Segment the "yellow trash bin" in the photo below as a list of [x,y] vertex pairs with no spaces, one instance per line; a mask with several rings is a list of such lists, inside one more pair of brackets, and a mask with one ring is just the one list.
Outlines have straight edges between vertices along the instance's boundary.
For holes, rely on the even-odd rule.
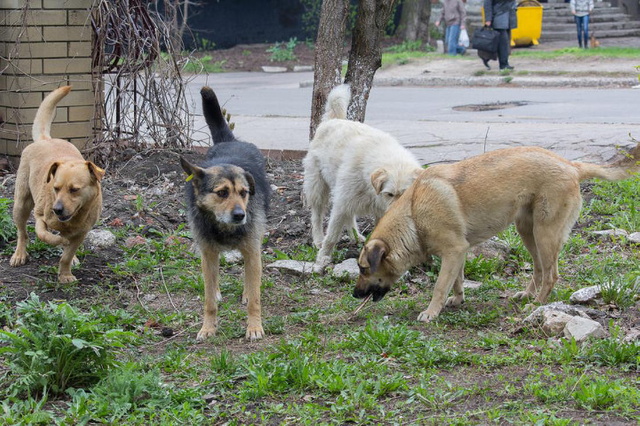
[[516,12],[517,16],[517,22],[518,26],[511,31],[511,46],[523,46],[538,45],[542,30],[543,7],[537,0],[523,0],[518,3]]
[[[512,29],[511,34],[511,46],[523,46],[538,45],[541,36],[543,8],[541,4],[535,0],[522,0],[517,5],[516,15],[517,17],[517,28]],[[485,19],[484,8],[481,8],[482,22],[484,25]]]

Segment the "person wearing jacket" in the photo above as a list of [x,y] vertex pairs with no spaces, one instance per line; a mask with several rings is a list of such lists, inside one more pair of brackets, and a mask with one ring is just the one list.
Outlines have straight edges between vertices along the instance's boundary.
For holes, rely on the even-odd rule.
[[577,29],[578,42],[580,48],[588,48],[589,32],[589,21],[590,13],[594,8],[594,0],[570,0],[570,9],[576,23]]
[[459,39],[461,30],[465,28],[466,12],[465,6],[462,0],[444,0],[441,16],[435,23],[436,27],[440,26],[441,21],[444,21],[446,26],[445,35],[445,44],[447,53],[451,55],[464,54],[467,49],[463,46],[459,45]]
[[485,25],[491,27],[499,33],[498,53],[499,68],[502,70],[510,70],[515,69],[509,64],[509,60],[511,37],[511,30],[517,27],[516,4],[516,0],[484,0]]

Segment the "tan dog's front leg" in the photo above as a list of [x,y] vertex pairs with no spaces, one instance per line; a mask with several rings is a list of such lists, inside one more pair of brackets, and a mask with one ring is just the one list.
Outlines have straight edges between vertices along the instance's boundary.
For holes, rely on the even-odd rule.
[[[454,284],[461,277],[466,255],[465,251],[447,254],[442,256],[442,263],[440,272],[438,278],[434,287],[434,291],[432,299],[427,309],[419,314],[418,321],[429,322],[437,317],[445,305],[446,298]],[[461,290],[456,283],[456,290]],[[460,296],[460,293],[453,297]]]
[[82,242],[84,238],[78,238],[69,242],[69,244],[65,245],[59,264],[58,277],[58,281],[61,283],[68,283],[72,282],[77,281],[77,278],[72,274],[71,270],[71,266],[79,264],[79,262],[75,254],[78,248]]
[[459,306],[464,303],[465,298],[464,293],[464,286],[463,288],[464,280],[464,266],[460,270],[459,274],[455,281],[453,285],[453,295],[448,298],[446,302],[445,306]]
[[243,296],[247,301],[248,323],[246,333],[246,338],[251,340],[263,338],[264,334],[261,318],[261,305],[260,294],[262,267],[260,247],[250,247],[241,249],[245,262],[245,275]]
[[201,245],[201,264],[204,282],[204,292],[205,292],[203,325],[197,336],[197,340],[201,341],[216,334],[217,328],[217,315],[218,307],[217,303],[220,292],[219,287],[219,260],[220,252],[208,246]]
[[66,246],[71,243],[65,238],[59,235],[56,235],[50,232],[44,220],[36,217],[36,221],[35,228],[37,236],[40,240],[50,245],[57,246],[61,245]]

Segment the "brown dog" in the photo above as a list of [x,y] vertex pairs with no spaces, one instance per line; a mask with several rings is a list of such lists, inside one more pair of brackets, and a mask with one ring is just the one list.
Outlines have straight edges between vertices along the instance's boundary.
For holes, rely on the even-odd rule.
[[73,282],[77,279],[71,272],[71,264],[77,262],[75,253],[89,231],[98,220],[102,207],[102,198],[100,182],[105,172],[90,161],[85,161],[77,148],[67,141],[50,137],[50,129],[58,102],[70,92],[71,86],[64,86],[53,91],[42,102],[37,112],[32,129],[34,143],[27,146],[22,153],[15,186],[13,216],[18,232],[17,247],[10,261],[10,266],[19,266],[25,263],[28,255],[26,250],[28,239],[26,224],[32,210],[34,211],[36,233],[39,239],[49,244],[63,246],[63,253],[59,263],[58,280],[63,283]]
[[[360,275],[354,290],[354,296],[360,298],[372,295],[374,301],[380,300],[400,276],[411,267],[423,262],[432,254],[442,258],[441,270],[434,288],[433,297],[427,309],[418,316],[419,321],[428,322],[438,316],[445,305],[457,306],[464,302],[463,277],[465,257],[469,248],[490,238],[514,222],[521,237],[534,262],[533,276],[525,291],[518,292],[514,298],[531,298],[537,294],[536,301],[544,304],[558,278],[558,255],[579,215],[581,206],[580,181],[595,177],[607,180],[621,180],[640,170],[640,143],[629,155],[616,163],[606,166],[568,161],[544,148],[524,147],[498,150],[467,159],[454,164],[433,166],[423,171],[414,183],[392,206],[373,231],[359,258]],[[453,287],[453,297],[446,298]]]

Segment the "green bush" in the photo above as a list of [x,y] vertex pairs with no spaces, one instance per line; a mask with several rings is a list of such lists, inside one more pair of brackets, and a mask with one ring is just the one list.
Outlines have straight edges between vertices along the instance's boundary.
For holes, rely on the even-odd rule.
[[56,394],[64,392],[67,388],[88,386],[98,382],[105,374],[108,369],[117,365],[115,349],[123,347],[135,335],[118,329],[108,329],[102,324],[65,303],[57,305],[51,302],[45,304],[33,293],[29,299],[17,304],[17,318],[14,331],[0,330],[0,342],[4,345],[0,349],[0,355],[4,356],[11,371],[6,392],[11,396],[27,394],[31,396],[49,392]]

